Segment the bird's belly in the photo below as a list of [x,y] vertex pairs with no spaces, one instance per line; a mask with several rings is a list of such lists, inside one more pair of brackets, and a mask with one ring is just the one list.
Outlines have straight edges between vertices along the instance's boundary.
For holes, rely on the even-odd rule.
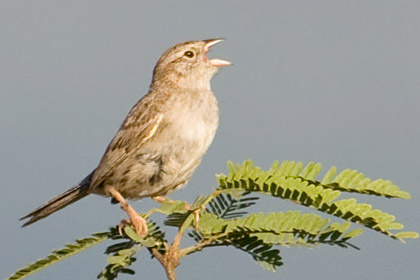
[[164,195],[186,184],[199,164],[210,143],[214,136],[214,132],[205,130],[202,126],[193,125],[188,127],[177,127],[177,133],[166,132],[173,137],[159,136],[160,141],[153,141],[153,143],[145,143],[143,147],[126,160],[119,166],[114,171],[113,175],[109,177],[108,184],[115,186],[118,191],[125,197],[131,199],[138,199],[151,196]]
[[176,151],[168,147],[158,152],[144,153],[126,160],[120,167],[116,169],[113,175],[109,179],[109,184],[114,185],[119,192],[126,198],[135,199],[151,196],[163,195],[185,184],[189,179],[200,162],[201,158],[191,145],[182,147],[178,146]]
[[115,168],[113,174],[108,179],[108,183],[114,186],[124,197],[132,199],[138,199],[151,196],[164,195],[186,184],[199,164],[203,155],[207,150],[214,137],[218,124],[218,115],[217,104],[214,103],[215,108],[212,115],[203,115],[202,108],[196,108],[188,111],[183,114],[177,114],[177,118],[168,116],[161,123],[161,129],[157,129],[156,133],[136,151],[131,154],[122,164]]

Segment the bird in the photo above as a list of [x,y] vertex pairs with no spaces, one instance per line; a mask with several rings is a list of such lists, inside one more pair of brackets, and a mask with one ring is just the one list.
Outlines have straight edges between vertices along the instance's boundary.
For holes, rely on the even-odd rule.
[[114,203],[119,203],[122,209],[128,214],[129,220],[137,234],[142,237],[147,236],[148,232],[146,221],[127,201],[150,197],[160,202],[168,194],[185,186],[198,166],[214,138],[219,122],[219,112],[217,100],[209,85],[211,80],[220,67],[231,65],[230,61],[214,58],[208,58],[207,54],[211,47],[224,40],[222,39],[207,39],[180,43],[166,50],[158,60],[154,68],[152,79],[148,92],[132,107],[116,134],[107,147],[97,167],[78,184],[47,202],[20,219],[29,219],[21,226],[24,227],[40,220],[90,194],[95,194],[111,198]]

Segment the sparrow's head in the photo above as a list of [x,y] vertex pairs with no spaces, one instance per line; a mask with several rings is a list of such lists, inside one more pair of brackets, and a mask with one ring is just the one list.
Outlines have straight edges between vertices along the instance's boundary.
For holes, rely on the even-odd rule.
[[153,83],[169,81],[177,83],[181,87],[192,88],[209,87],[210,80],[220,67],[230,65],[230,62],[216,58],[212,59],[207,58],[207,53],[212,46],[222,41],[222,39],[209,39],[211,40],[191,41],[178,44],[168,50],[161,56],[156,65],[153,74]]

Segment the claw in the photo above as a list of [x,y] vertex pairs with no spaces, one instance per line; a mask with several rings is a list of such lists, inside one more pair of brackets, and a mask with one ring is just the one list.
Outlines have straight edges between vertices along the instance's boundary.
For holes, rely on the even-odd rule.
[[146,220],[137,213],[135,212],[133,208],[131,208],[134,212],[133,214],[129,213],[131,223],[133,226],[135,231],[139,236],[143,238],[147,236],[148,234],[148,230]]
[[118,226],[118,232],[122,237],[123,235],[123,230],[125,227],[130,225],[130,221],[126,219],[125,219],[123,220],[122,220]]

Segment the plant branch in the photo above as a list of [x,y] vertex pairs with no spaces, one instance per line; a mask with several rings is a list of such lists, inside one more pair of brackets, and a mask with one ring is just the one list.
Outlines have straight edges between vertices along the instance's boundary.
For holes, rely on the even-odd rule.
[[205,239],[201,241],[195,245],[187,247],[182,249],[179,254],[181,258],[187,255],[201,250],[206,247],[212,246],[214,245],[213,242],[228,235],[227,233],[223,233],[218,235],[217,235],[210,237],[212,238]]
[[175,269],[179,265],[180,253],[180,245],[181,239],[186,229],[191,225],[194,218],[194,212],[192,211],[186,218],[182,224],[179,228],[177,233],[170,247],[166,249],[164,254],[160,253],[157,248],[150,248],[149,251],[161,264],[164,267],[168,280],[176,280],[176,276]]

